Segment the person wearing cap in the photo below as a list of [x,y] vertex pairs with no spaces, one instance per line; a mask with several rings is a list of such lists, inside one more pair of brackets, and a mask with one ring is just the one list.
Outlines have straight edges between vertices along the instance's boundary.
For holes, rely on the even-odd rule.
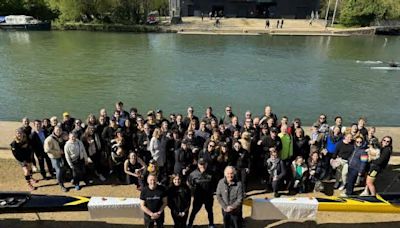
[[188,227],[192,227],[196,215],[204,203],[207,214],[208,212],[209,227],[212,228],[214,227],[213,202],[213,195],[215,187],[214,175],[207,170],[207,164],[205,160],[201,158],[198,161],[197,169],[195,170],[189,175],[188,182],[189,187],[192,189],[193,197],[192,211],[191,212],[188,223]]
[[278,129],[274,127],[270,129],[270,133],[266,140],[264,147],[268,148],[269,151],[271,151],[271,148],[275,148],[278,151],[280,151],[282,147],[282,142],[280,137],[278,137]]
[[232,166],[227,166],[224,171],[224,177],[219,181],[216,192],[216,196],[219,203],[221,205],[223,218],[224,227],[240,228],[243,226],[242,207],[244,197],[244,193],[242,183],[235,179],[236,169]]
[[63,119],[61,125],[61,126],[63,130],[64,131],[69,133],[70,132],[74,129],[75,125],[74,126],[75,120],[75,119],[70,116],[69,112],[64,112],[63,115]]

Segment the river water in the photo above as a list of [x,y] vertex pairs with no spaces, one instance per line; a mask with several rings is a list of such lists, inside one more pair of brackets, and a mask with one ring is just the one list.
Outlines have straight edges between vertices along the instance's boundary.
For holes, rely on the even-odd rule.
[[370,125],[400,126],[400,71],[371,70],[370,66],[386,66],[382,64],[367,63],[362,61],[381,61],[400,60],[400,37],[315,37],[273,36],[202,36],[196,35],[112,33],[65,31],[39,32],[0,32],[0,120],[18,120],[22,117],[43,118],[69,111],[75,117],[84,118],[90,113],[98,113],[99,108],[106,107],[111,114],[114,102],[124,100],[126,110],[135,105],[142,114],[151,109],[162,109],[167,114],[172,112],[185,114],[189,105],[194,106],[196,115],[202,116],[206,106],[212,106],[218,115],[222,114],[225,105],[232,105],[234,113],[242,117],[247,108],[257,115],[262,114],[264,105],[270,104],[278,116],[287,115],[291,119],[299,116],[306,125],[314,122],[320,113],[326,113],[331,124],[335,115],[342,115],[346,124],[353,122],[360,116],[366,116]]

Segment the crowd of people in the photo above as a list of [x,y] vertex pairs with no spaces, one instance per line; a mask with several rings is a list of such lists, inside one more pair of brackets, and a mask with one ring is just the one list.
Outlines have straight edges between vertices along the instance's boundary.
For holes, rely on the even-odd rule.
[[[300,118],[295,118],[290,122],[287,116],[282,116],[278,121],[270,106],[266,106],[262,115],[256,117],[248,110],[242,118],[234,114],[231,106],[225,107],[225,113],[220,119],[214,115],[212,107],[208,107],[200,118],[195,115],[193,107],[188,107],[186,115],[172,113],[166,118],[162,110],[150,111],[141,116],[136,108],[125,111],[122,102],[116,102],[114,112],[109,116],[104,108],[100,110],[99,115],[89,114],[85,121],[74,118],[66,111],[61,121],[55,116],[49,119],[33,120],[33,129],[28,118],[23,118],[21,127],[16,130],[15,138],[11,145],[13,154],[22,168],[29,190],[36,190],[35,184],[39,181],[31,177],[33,172],[39,171],[44,179],[55,178],[62,191],[69,191],[65,184],[71,182],[76,190],[80,190],[82,180],[86,185],[108,181],[135,185],[140,192],[141,206],[144,212],[146,227],[156,225],[161,228],[165,217],[163,211],[168,204],[176,227],[186,227],[186,222],[190,227],[203,204],[207,210],[210,228],[214,226],[213,209],[214,193],[221,206],[225,223],[229,227],[241,227],[242,219],[241,205],[251,182],[262,183],[268,191],[272,191],[275,197],[279,197],[282,191],[287,191],[291,194],[324,190],[324,181],[335,180],[335,188],[343,190],[342,196],[353,195],[354,186],[365,186],[361,195],[376,195],[374,183],[377,177],[388,164],[392,151],[392,137],[384,136],[380,142],[375,135],[375,127],[366,127],[366,119],[360,118],[348,128],[342,125],[342,117],[336,116],[332,125],[328,125],[327,116],[322,113],[312,126],[310,135],[305,134]],[[193,195],[192,209],[189,217],[190,199]]]

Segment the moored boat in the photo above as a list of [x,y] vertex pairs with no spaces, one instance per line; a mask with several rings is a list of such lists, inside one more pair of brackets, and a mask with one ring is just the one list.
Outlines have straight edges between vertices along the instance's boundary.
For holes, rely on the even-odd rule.
[[51,22],[37,20],[31,16],[21,15],[8,15],[10,16],[6,16],[4,22],[0,23],[0,29],[7,30],[50,30],[51,28]]

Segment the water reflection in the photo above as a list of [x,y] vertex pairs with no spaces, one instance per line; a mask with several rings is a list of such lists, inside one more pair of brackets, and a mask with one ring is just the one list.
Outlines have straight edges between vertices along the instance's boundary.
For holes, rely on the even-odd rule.
[[8,34],[9,40],[10,38],[11,43],[22,44],[29,44],[31,42],[30,37],[30,36],[29,32],[19,31],[9,31]]

